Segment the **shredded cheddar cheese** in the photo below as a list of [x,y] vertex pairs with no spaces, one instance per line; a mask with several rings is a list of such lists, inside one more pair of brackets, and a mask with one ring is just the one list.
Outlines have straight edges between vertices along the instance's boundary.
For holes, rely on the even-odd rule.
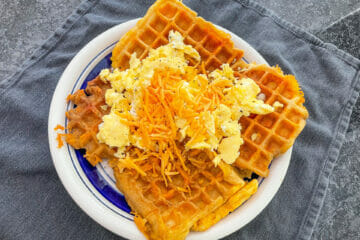
[[61,148],[64,144],[63,139],[62,139],[65,135],[66,134],[58,133],[57,132],[57,136],[56,139],[58,143],[58,146],[56,147]]
[[65,130],[65,129],[62,125],[58,124],[54,129],[55,131],[60,130]]
[[[66,134],[62,133],[57,133],[57,135],[56,139],[58,143],[58,146],[56,147],[60,148],[64,145],[63,138]],[[61,125],[59,123],[54,129],[54,131],[61,130],[62,130],[62,131],[66,129]]]

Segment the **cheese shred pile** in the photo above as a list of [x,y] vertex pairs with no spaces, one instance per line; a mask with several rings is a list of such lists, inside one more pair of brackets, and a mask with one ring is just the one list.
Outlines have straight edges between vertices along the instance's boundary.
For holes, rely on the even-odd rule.
[[[168,44],[150,51],[148,57],[140,61],[134,53],[131,57],[129,69],[122,71],[118,69],[104,69],[100,74],[100,79],[111,82],[111,89],[107,90],[105,97],[107,106],[111,107],[110,113],[104,116],[97,135],[99,141],[117,149],[116,155],[118,159],[116,163],[122,169],[126,168],[133,169],[144,177],[148,174],[161,174],[165,182],[171,181],[171,176],[180,174],[186,181],[188,169],[187,161],[201,165],[202,159],[192,158],[190,152],[196,152],[205,151],[216,167],[222,161],[228,164],[233,163],[239,155],[239,150],[242,143],[240,117],[252,114],[267,114],[274,111],[274,108],[256,97],[260,94],[260,88],[252,79],[246,78],[239,79],[235,77],[233,71],[227,63],[220,68],[208,74],[198,52],[192,46],[183,44],[183,37],[177,32],[170,31]],[[198,62],[197,67],[189,66],[189,58]]]

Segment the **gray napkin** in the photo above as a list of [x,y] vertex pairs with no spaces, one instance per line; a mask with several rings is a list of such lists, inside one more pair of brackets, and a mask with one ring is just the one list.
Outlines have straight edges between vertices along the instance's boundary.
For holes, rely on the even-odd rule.
[[[58,79],[68,63],[83,46],[100,33],[113,26],[128,20],[142,16],[153,1],[109,0],[88,0],[83,2],[56,32],[27,60],[19,71],[9,79],[0,81],[0,235],[0,239],[120,239],[96,223],[80,210],[66,192],[56,174],[49,152],[47,136],[47,123],[50,101]],[[262,213],[245,227],[228,237],[228,239],[309,239],[322,206],[329,178],[343,142],[352,109],[359,93],[359,77],[360,61],[275,16],[267,10],[250,1],[221,0],[201,1],[183,1],[206,19],[226,28],[243,38],[261,53],[270,64],[279,64],[284,71],[295,75],[300,83],[307,99],[305,104],[310,114],[306,127],[295,143],[290,166],[286,177],[278,193]]]

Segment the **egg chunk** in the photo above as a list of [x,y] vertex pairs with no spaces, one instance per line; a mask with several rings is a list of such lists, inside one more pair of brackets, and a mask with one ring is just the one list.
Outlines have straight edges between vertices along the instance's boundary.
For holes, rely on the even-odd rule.
[[113,111],[109,114],[104,116],[103,118],[103,122],[99,127],[99,133],[98,131],[97,137],[100,143],[105,143],[112,147],[117,147],[118,149],[117,153],[116,154],[117,157],[123,157],[124,155],[125,147],[129,145],[130,141],[129,140],[130,128],[126,125],[121,123],[121,120],[119,116]]

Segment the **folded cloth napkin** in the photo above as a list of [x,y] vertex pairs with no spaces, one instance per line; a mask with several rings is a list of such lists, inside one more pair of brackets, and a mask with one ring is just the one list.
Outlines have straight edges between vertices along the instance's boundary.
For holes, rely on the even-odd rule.
[[[88,0],[83,2],[65,22],[25,63],[19,71],[9,79],[0,81],[0,179],[0,239],[120,239],[118,237],[101,227],[80,210],[66,192],[56,174],[49,152],[47,136],[47,123],[50,101],[59,77],[69,62],[84,45],[100,33],[117,24],[142,16],[153,1],[111,0]],[[307,124],[294,146],[291,162],[287,175],[278,193],[262,213],[248,225],[228,237],[228,239],[309,239],[320,212],[329,178],[343,142],[352,109],[359,93],[359,77],[360,61],[275,16],[267,10],[250,1],[242,0],[226,0],[196,1],[183,1],[206,19],[230,30],[244,39],[260,52],[271,65],[278,64],[286,72],[296,76],[305,94],[306,100],[305,104],[310,114]]]

